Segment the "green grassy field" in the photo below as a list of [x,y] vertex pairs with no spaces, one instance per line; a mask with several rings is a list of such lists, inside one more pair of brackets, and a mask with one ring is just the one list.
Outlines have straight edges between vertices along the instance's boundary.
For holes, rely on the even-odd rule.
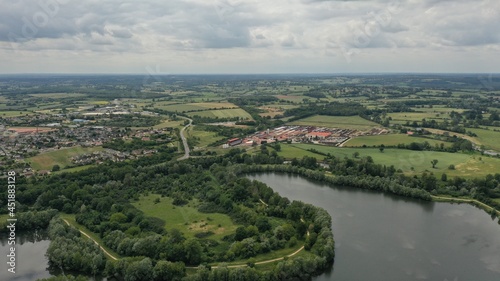
[[233,118],[238,117],[244,119],[252,119],[251,115],[242,109],[241,108],[238,108],[234,109],[228,109],[212,110],[193,112],[188,113],[187,115],[192,117],[193,116],[197,115],[202,117],[215,118]]
[[477,129],[471,128],[467,128],[467,130],[477,134],[478,137],[474,138],[478,140],[480,144],[484,145],[487,149],[492,149],[498,151],[500,151],[500,132],[495,131],[491,130]]
[[94,167],[94,165],[84,165],[82,166],[81,166],[65,169],[55,172],[54,173],[54,174],[63,173],[68,173],[77,172],[88,169],[89,168]]
[[460,113],[464,112],[465,110],[463,109],[453,108],[441,106],[436,106],[436,105],[431,108],[426,107],[424,108],[418,108],[414,107],[411,109],[420,112],[424,112],[436,114],[439,113],[443,114],[447,114],[453,111]]
[[[318,160],[322,160],[326,157],[325,156],[317,154],[310,152],[303,148],[296,147],[296,144],[291,145],[285,144],[281,144],[281,150],[278,154],[286,159],[290,159],[297,158],[299,159],[304,157],[305,156],[310,156],[314,157]],[[255,150],[255,154],[259,151]]]
[[[471,155],[458,153],[451,153],[428,151],[415,151],[400,149],[385,149],[383,153],[376,148],[342,148],[308,144],[281,144],[282,151],[278,153],[288,159],[295,157],[299,158],[305,155],[313,156],[322,160],[324,156],[309,152],[307,149],[313,149],[325,153],[329,153],[337,157],[346,157],[353,158],[354,152],[360,152],[359,157],[371,156],[375,163],[389,166],[394,165],[396,169],[401,169],[404,173],[409,175],[420,174],[425,171],[433,172],[439,178],[444,172],[450,177],[456,176],[465,177],[480,177],[489,174],[494,174],[500,172],[500,159],[483,156],[476,154]],[[432,168],[431,161],[436,158],[438,161],[436,168]],[[449,165],[455,165],[455,170],[448,170]]]
[[364,119],[358,116],[351,116],[347,117],[341,116],[330,116],[316,115],[314,116],[294,121],[289,123],[291,125],[314,126],[327,127],[331,128],[354,129],[363,131],[368,130],[375,127],[382,127],[378,124]]
[[26,116],[33,115],[34,113],[30,111],[0,111],[0,117],[11,117]]
[[86,94],[76,93],[42,93],[38,94],[32,94],[28,95],[30,96],[38,98],[55,98],[53,99],[62,98],[82,98],[87,96]]
[[[230,217],[224,214],[214,213],[207,214],[198,212],[197,209],[198,202],[194,200],[188,204],[183,206],[176,206],[172,204],[173,199],[154,194],[151,194],[147,196],[142,196],[138,202],[134,202],[133,205],[140,210],[147,216],[160,218],[166,222],[166,229],[169,230],[175,228],[182,232],[187,237],[193,237],[197,233],[212,231],[214,234],[210,238],[220,239],[224,236],[235,231],[237,227],[232,221]],[[156,198],[160,198],[160,203],[153,203]]]
[[[305,98],[309,98],[308,97],[299,95],[277,95],[276,97],[279,99],[287,101],[290,101],[296,103],[301,103]],[[310,99],[312,99],[311,97]]]
[[196,126],[188,129],[187,133],[187,137],[190,138],[194,137],[198,138],[198,144],[195,145],[198,147],[207,147],[208,145],[225,138],[226,137],[219,136],[214,132],[210,132],[201,130],[197,130]]
[[199,103],[195,103],[177,104],[159,105],[155,105],[155,107],[165,110],[170,111],[185,112],[201,110],[215,109],[226,108],[237,108],[239,107],[231,103],[225,102],[218,103],[216,102],[201,102]]
[[432,146],[443,144],[447,147],[451,146],[451,143],[430,139],[410,136],[403,134],[387,134],[389,135],[366,136],[362,136],[354,138],[350,140],[343,145],[346,147],[361,147],[365,144],[367,147],[384,145],[387,146],[395,146],[402,143],[407,144],[414,142],[422,143],[426,141]]
[[411,121],[409,122],[416,121],[420,121],[423,119],[430,119],[443,120],[443,119],[448,117],[448,114],[444,113],[436,113],[432,112],[428,111],[430,112],[404,112],[392,113],[388,113],[387,116],[392,118],[393,121]]
[[[169,120],[162,120],[161,123],[158,124],[152,127],[154,129],[173,128],[179,127],[183,126],[184,122],[184,119],[180,119],[175,121]],[[135,130],[140,130],[152,128],[150,127],[133,127],[130,129]]]
[[96,151],[100,151],[104,149],[101,147],[90,147],[86,148],[80,147],[72,147],[49,152],[38,155],[27,159],[27,162],[30,162],[33,169],[38,170],[51,170],[53,166],[57,164],[62,168],[66,166],[71,165],[71,157],[87,153],[90,153]]

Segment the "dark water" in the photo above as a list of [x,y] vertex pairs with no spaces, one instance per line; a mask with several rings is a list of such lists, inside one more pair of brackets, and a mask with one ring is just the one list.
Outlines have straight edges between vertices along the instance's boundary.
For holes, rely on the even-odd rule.
[[46,251],[49,246],[50,242],[45,232],[31,232],[29,233],[17,233],[16,238],[16,272],[15,274],[8,272],[7,257],[11,246],[7,244],[7,234],[2,233],[0,237],[0,280],[25,281],[33,281],[42,278],[47,278],[51,276],[48,270],[48,260],[45,256]]
[[458,281],[500,281],[500,225],[485,212],[472,206],[444,203],[425,202],[345,187],[331,187],[296,176],[271,173],[248,176],[252,179],[258,180],[267,184],[280,194],[292,200],[300,200],[326,209],[332,217],[334,234],[336,243],[336,257],[333,270],[314,279],[316,281],[334,280],[339,281],[404,281],[417,280]]

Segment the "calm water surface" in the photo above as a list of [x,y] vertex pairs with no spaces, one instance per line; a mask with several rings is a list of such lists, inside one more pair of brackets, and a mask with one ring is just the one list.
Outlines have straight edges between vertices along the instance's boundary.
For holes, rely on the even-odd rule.
[[30,233],[17,233],[16,240],[16,273],[14,274],[8,272],[7,258],[8,250],[11,246],[7,244],[8,240],[6,238],[7,234],[2,233],[0,237],[0,247],[1,251],[0,262],[0,280],[25,281],[33,281],[38,279],[52,277],[48,270],[48,260],[45,255],[50,243],[45,232],[32,232]]
[[314,279],[316,281],[334,280],[339,281],[396,281],[417,280],[458,281],[500,281],[500,225],[485,212],[472,206],[446,203],[425,202],[347,187],[331,187],[296,176],[273,173],[248,176],[250,178],[266,183],[281,195],[293,200],[300,200],[326,209],[333,218],[333,231],[336,243],[336,257],[333,270]]

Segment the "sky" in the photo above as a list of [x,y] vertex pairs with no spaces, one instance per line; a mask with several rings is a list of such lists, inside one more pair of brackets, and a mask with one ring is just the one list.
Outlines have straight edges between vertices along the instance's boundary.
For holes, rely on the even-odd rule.
[[406,72],[433,73],[500,73],[500,0],[214,0],[0,0],[0,73],[118,73],[155,74],[304,73],[383,73]]

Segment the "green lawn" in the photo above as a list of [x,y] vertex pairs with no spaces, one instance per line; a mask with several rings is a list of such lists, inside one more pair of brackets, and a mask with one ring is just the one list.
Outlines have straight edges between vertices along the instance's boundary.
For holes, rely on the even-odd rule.
[[71,157],[84,154],[103,150],[102,147],[74,147],[70,148],[66,148],[41,154],[27,159],[27,162],[30,162],[33,169],[38,170],[51,170],[53,166],[57,164],[62,168],[66,166],[71,165]]
[[197,115],[202,117],[215,118],[233,118],[238,117],[244,119],[252,119],[251,115],[242,109],[241,108],[237,108],[235,109],[229,109],[211,110],[192,112],[188,113],[188,116],[193,116]]
[[[183,233],[187,237],[193,237],[197,233],[212,231],[214,234],[208,238],[215,239],[220,239],[224,236],[234,232],[237,227],[228,215],[217,213],[211,213],[209,214],[197,212],[197,207],[199,203],[195,200],[189,202],[189,204],[182,206],[176,206],[172,204],[173,199],[154,194],[146,196],[142,196],[138,202],[132,203],[135,207],[144,212],[145,216],[158,217],[166,222],[165,229],[170,230],[175,228]],[[153,202],[160,197],[160,203]]]
[[389,146],[395,146],[402,143],[407,144],[414,142],[422,143],[426,141],[432,146],[443,144],[447,147],[452,145],[451,143],[430,139],[410,136],[403,134],[387,134],[389,135],[365,136],[355,137],[344,144],[344,146],[349,147],[361,147],[365,145],[369,147],[374,146],[378,146],[382,145]]
[[369,121],[358,116],[347,116],[349,117],[341,116],[330,116],[316,115],[314,116],[294,121],[289,123],[291,125],[314,126],[334,128],[350,129],[354,129],[363,131],[368,130],[375,127],[381,127],[380,125],[374,122]]
[[[376,148],[342,148],[309,144],[281,144],[282,150],[279,154],[288,159],[295,157],[299,158],[305,155],[313,156],[322,160],[324,156],[305,151],[312,148],[324,153],[329,153],[337,157],[353,157],[354,152],[360,152],[360,157],[371,156],[375,163],[389,166],[394,165],[396,169],[400,169],[407,175],[420,174],[425,171],[433,172],[439,178],[444,172],[450,177],[456,176],[467,177],[480,177],[489,174],[494,174],[500,172],[500,159],[472,154],[452,153],[428,151],[415,151],[400,149],[385,149],[383,153]],[[432,168],[431,161],[436,158],[438,161],[436,168]],[[455,170],[449,170],[448,168],[451,164],[455,165]]]

